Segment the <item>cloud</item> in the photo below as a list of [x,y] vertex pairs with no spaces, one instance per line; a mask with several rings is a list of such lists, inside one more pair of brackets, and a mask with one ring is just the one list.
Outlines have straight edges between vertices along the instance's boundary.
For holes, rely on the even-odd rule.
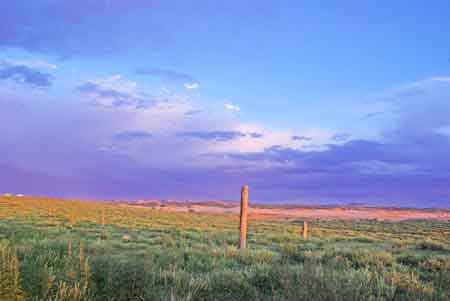
[[145,131],[124,131],[114,135],[114,139],[116,140],[123,141],[131,141],[147,139],[151,138],[154,136],[150,133]]
[[230,164],[241,167],[244,173],[252,170],[252,176],[262,180],[256,184],[262,190],[270,182],[279,194],[291,199],[294,194],[299,199],[310,197],[316,199],[343,200],[341,199],[375,202],[379,204],[397,204],[423,206],[437,205],[450,207],[450,191],[444,184],[450,176],[450,137],[445,130],[450,127],[448,119],[450,112],[450,85],[445,81],[425,80],[411,86],[421,86],[421,93],[394,93],[386,99],[391,102],[392,109],[391,120],[388,127],[383,128],[378,139],[352,139],[349,133],[338,133],[332,136],[332,140],[342,143],[327,145],[318,149],[297,148],[287,145],[273,145],[261,151],[216,153],[217,158],[229,158]]
[[[196,83],[196,81],[194,77],[186,73],[169,70],[156,68],[143,68],[136,70],[136,73],[140,75],[159,77],[170,80],[174,81],[178,81],[191,83],[194,87],[193,89],[199,88],[198,87],[198,83]],[[190,84],[184,84],[186,85],[184,86],[188,85]],[[188,89],[187,86],[186,89]]]
[[387,112],[378,111],[376,112],[371,112],[364,115],[363,119],[368,119],[380,116],[386,113]]
[[419,99],[424,100],[429,98],[431,94],[438,92],[439,93],[443,91],[442,88],[446,89],[450,83],[450,76],[434,76],[436,77],[431,77],[420,80],[410,83],[402,85],[392,90],[387,92],[384,96],[384,101],[388,103],[391,102],[402,102],[406,99]]
[[312,137],[302,136],[292,136],[292,140],[297,141],[310,141],[314,139]]
[[15,65],[8,63],[4,62],[0,64],[0,80],[8,80],[16,83],[30,86],[36,88],[46,88],[51,86],[53,77],[52,75],[24,65]]
[[261,138],[265,135],[255,132],[251,132],[247,133],[236,131],[191,131],[189,132],[181,132],[177,133],[177,136],[180,137],[194,138],[203,140],[224,141],[228,141],[240,138],[251,138],[256,139]]
[[[0,168],[0,178],[23,193],[56,194],[70,195],[74,191],[81,195],[101,197],[145,197],[154,196],[191,198],[231,198],[242,182],[250,182],[255,200],[324,202],[359,201],[373,204],[429,206],[433,205],[450,206],[450,191],[447,184],[450,174],[450,138],[448,134],[450,109],[450,85],[444,82],[430,81],[422,84],[423,93],[397,94],[385,98],[391,106],[389,123],[382,123],[377,137],[360,139],[352,132],[340,143],[330,139],[336,131],[320,129],[275,130],[258,124],[246,123],[228,114],[212,118],[212,114],[189,114],[200,106],[190,102],[188,97],[167,93],[159,100],[152,97],[134,82],[117,75],[85,82],[82,98],[97,99],[114,99],[155,100],[152,104],[137,110],[105,110],[85,102],[53,102],[54,106],[48,106],[48,95],[30,95],[33,102],[23,101],[26,107],[13,110],[9,107],[0,117],[7,120],[0,129],[0,158],[7,158],[7,170],[12,172],[13,181]],[[203,188],[206,180],[209,188],[206,196]],[[312,145],[303,146],[303,141],[314,141]],[[136,107],[136,101],[127,106]],[[305,136],[294,136],[300,132]]]
[[376,160],[372,160],[368,161],[359,161],[351,163],[361,174],[372,175],[410,175],[420,171],[414,164],[396,163],[392,163]]
[[226,103],[225,105],[225,109],[230,111],[237,112],[241,111],[240,107],[237,106],[230,103]]
[[351,136],[350,134],[346,133],[338,133],[336,134],[331,137],[331,140],[338,142],[347,141]]
[[198,83],[194,83],[190,84],[186,83],[187,84],[184,84],[185,89],[188,90],[195,90],[199,88],[199,84]]
[[255,132],[250,133],[246,134],[252,138],[263,138],[264,136],[264,134]]
[[[340,145],[330,145],[326,150],[314,151],[299,150],[276,145],[268,148],[261,152],[216,154],[217,158],[226,157],[232,159],[235,166],[240,166],[240,170],[252,170],[261,181],[258,188],[263,189],[267,183],[275,184],[273,179],[278,179],[280,183],[278,188],[279,192],[292,190],[290,198],[295,194],[299,200],[303,196],[310,196],[317,200],[330,196],[335,200],[343,200],[374,201],[378,202],[390,200],[398,204],[404,201],[408,201],[410,206],[424,199],[436,202],[444,198],[450,201],[450,192],[439,188],[450,175],[450,160],[446,160],[440,155],[440,159],[444,159],[437,165],[432,158],[426,156],[436,153],[424,147],[419,151],[410,152],[401,150],[406,146],[393,143],[382,143],[365,140],[353,140]],[[444,144],[446,149],[450,151],[450,145],[448,141]],[[416,195],[409,192],[415,191]]]
[[429,79],[432,81],[433,81],[445,83],[450,84],[450,76],[439,76],[441,77],[437,76],[439,77],[433,77]]
[[324,174],[330,173],[331,174],[337,173],[368,174],[368,170],[372,171],[384,169],[386,170],[391,166],[399,166],[403,167],[413,165],[410,163],[418,158],[409,158],[400,152],[395,144],[385,144],[368,140],[352,140],[343,144],[335,145],[330,145],[325,149],[312,151],[277,145],[269,147],[260,152],[251,152],[245,153],[241,152],[229,153],[226,155],[239,160],[253,162],[268,162],[281,163],[283,168],[284,172],[291,174],[299,173],[306,174],[310,172],[316,173],[319,171]]
[[204,112],[204,110],[200,109],[192,109],[185,113],[187,116],[191,116],[199,114]]
[[247,135],[245,134],[240,132],[234,131],[191,131],[189,132],[181,132],[176,135],[179,137],[183,137],[200,139],[205,140],[226,141],[232,140],[238,138],[244,137]]
[[148,48],[162,45],[167,39],[167,34],[162,29],[162,24],[153,24],[149,26],[149,22],[155,14],[155,6],[160,5],[155,1],[132,0],[124,2],[120,1],[100,1],[82,0],[74,2],[68,1],[54,1],[38,0],[34,1],[18,0],[9,2],[0,1],[0,48],[20,48],[33,52],[48,53],[57,55],[61,57],[88,55],[94,54],[103,56],[111,53],[125,51],[133,44]]
[[57,66],[56,65],[43,60],[38,60],[40,59],[36,60],[7,60],[7,62],[12,64],[15,65],[22,65],[30,68],[37,69],[42,69],[53,70],[57,69]]
[[120,75],[114,75],[103,79],[87,81],[76,88],[77,91],[88,96],[93,102],[96,105],[108,107],[128,107],[136,109],[143,108],[153,103],[146,94],[137,89],[137,83],[123,79]]

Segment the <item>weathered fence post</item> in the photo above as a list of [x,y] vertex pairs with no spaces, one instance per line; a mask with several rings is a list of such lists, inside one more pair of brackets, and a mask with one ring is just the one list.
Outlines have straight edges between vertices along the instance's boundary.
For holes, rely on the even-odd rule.
[[245,249],[246,247],[247,227],[248,205],[248,187],[249,186],[245,185],[242,187],[241,194],[241,201],[240,222],[240,238],[239,249]]
[[303,223],[303,236],[304,240],[307,240],[308,238],[308,223],[309,222],[305,221]]
[[102,228],[100,238],[102,240],[106,240],[107,238],[106,232],[105,229],[105,223],[106,219],[105,214],[105,208],[102,208],[101,211],[101,224]]
[[105,226],[105,210],[106,209],[102,208],[101,215],[101,223],[103,230]]

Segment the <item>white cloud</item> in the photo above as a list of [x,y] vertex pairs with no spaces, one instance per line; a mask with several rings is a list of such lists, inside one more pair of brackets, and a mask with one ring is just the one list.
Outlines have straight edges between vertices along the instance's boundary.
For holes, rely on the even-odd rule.
[[15,65],[22,65],[30,68],[41,69],[47,69],[52,70],[57,69],[57,66],[54,64],[52,64],[43,60],[9,60],[6,62],[8,62]]
[[[226,113],[222,110],[208,114],[188,114],[193,111],[198,110],[199,106],[192,98],[192,94],[187,91],[183,93],[175,93],[168,88],[163,86],[152,94],[142,86],[117,74],[104,78],[91,80],[79,88],[84,93],[103,107],[115,106],[115,110],[100,110],[104,117],[109,119],[107,133],[103,134],[99,139],[100,150],[110,152],[123,154],[142,164],[158,166],[162,164],[174,166],[186,165],[205,166],[229,165],[234,166],[234,158],[213,159],[209,160],[203,156],[207,154],[240,153],[262,152],[266,149],[275,146],[298,149],[309,151],[311,147],[324,148],[335,133],[327,130],[315,129],[277,129],[269,128],[257,123],[248,123]],[[154,137],[138,143],[131,142],[126,145],[116,145],[116,141],[111,138],[118,132],[137,130],[148,132]],[[211,131],[244,133],[231,139],[220,140],[214,139],[186,139],[176,134],[183,132],[209,132]],[[240,112],[240,107],[229,102],[225,102],[225,111]],[[291,137],[298,133],[310,137],[311,140],[296,141]],[[262,168],[259,162],[256,167]],[[141,107],[141,103],[149,104]],[[273,166],[273,162],[266,166]],[[150,157],[149,153],[156,154]]]
[[199,88],[199,84],[195,82],[193,83],[185,83],[184,86],[186,90],[195,90]]
[[232,104],[230,103],[226,103],[225,105],[225,109],[230,111],[239,112],[241,111],[240,107]]
[[104,107],[120,107],[126,109],[136,109],[148,105],[150,100],[147,94],[138,89],[136,82],[125,79],[119,74],[116,74],[108,77],[92,80],[90,80],[81,85],[77,88],[80,92],[88,96],[94,104]]
[[447,136],[449,136],[450,138],[450,125],[446,125],[435,129],[435,132],[442,135]]
[[450,76],[441,76],[437,77],[432,77],[431,80],[434,81],[445,83],[449,83],[450,85]]
[[89,82],[100,86],[105,89],[109,89],[123,93],[129,94],[132,95],[138,95],[137,84],[136,82],[124,79],[122,77],[120,74],[116,74],[105,78],[94,80],[90,80]]
[[351,165],[357,169],[361,174],[365,174],[388,175],[408,174],[418,172],[417,167],[413,165],[409,164],[397,163],[393,163],[385,162],[377,160],[372,160],[368,161],[361,161],[353,162]]
[[[267,128],[261,124],[235,121],[225,126],[222,129],[246,134],[230,140],[215,142],[208,141],[203,143],[207,144],[204,148],[213,153],[223,153],[232,152],[244,153],[261,152],[275,145],[287,148],[307,150],[312,146],[316,147],[314,150],[325,149],[331,138],[335,133],[329,130],[312,128],[299,131],[312,139],[309,141],[297,141],[292,139],[296,131],[289,129],[279,129]],[[257,138],[251,134],[258,134]]]

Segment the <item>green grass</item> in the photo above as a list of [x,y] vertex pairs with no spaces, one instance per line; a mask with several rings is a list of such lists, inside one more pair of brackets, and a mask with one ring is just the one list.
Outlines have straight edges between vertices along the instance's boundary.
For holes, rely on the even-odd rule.
[[[450,300],[450,226],[449,222],[427,221],[383,222],[371,220],[361,221],[316,221],[312,223],[312,238],[304,242],[299,232],[301,221],[292,220],[286,221],[249,220],[248,250],[240,251],[235,247],[238,241],[238,217],[230,215],[215,215],[195,213],[172,213],[146,208],[132,208],[109,204],[40,199],[0,198],[0,250],[9,255],[0,257],[0,265],[4,270],[0,279],[0,296],[25,296],[26,300]],[[18,279],[18,286],[12,286],[14,276]],[[105,226],[101,225],[102,211],[105,216]],[[124,234],[131,237],[129,243],[123,240]]]

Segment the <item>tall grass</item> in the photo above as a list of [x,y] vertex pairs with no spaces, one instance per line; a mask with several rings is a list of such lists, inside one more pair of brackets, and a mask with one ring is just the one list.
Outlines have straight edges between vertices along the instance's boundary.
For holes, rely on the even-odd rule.
[[0,246],[0,300],[6,300],[17,301],[25,299],[25,295],[21,285],[19,261],[15,253],[11,249],[8,244],[2,243]]
[[124,207],[120,205],[44,199],[0,198],[0,300],[450,300],[450,226],[448,222],[414,221],[394,223],[374,221],[315,221],[310,239],[305,241],[299,232],[299,220],[282,221],[250,220],[248,227],[248,250],[238,250],[239,234],[239,218],[231,215],[214,215],[195,213],[171,213],[156,209]]

